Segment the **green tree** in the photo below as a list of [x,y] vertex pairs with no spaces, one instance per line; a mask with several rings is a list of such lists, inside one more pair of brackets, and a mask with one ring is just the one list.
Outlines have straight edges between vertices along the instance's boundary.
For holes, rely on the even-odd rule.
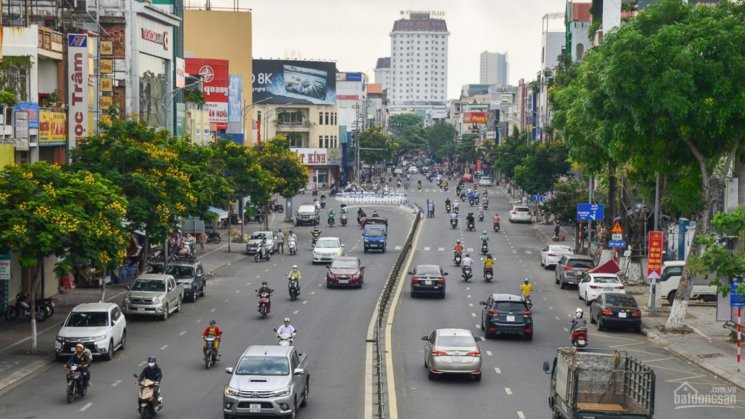
[[424,136],[434,159],[442,161],[444,157],[454,154],[455,144],[457,133],[456,129],[451,124],[444,122],[439,122],[424,129]]
[[493,158],[493,166],[500,171],[501,175],[509,179],[513,179],[515,175],[515,169],[522,161],[528,152],[528,139],[527,134],[518,132],[520,130],[515,130],[510,136],[506,137],[502,143],[496,147],[496,152]]
[[[14,166],[7,166],[0,171],[0,241],[3,250],[18,253],[22,272],[23,289],[28,291],[34,296],[44,258],[56,255],[59,259],[54,269],[59,274],[71,271],[73,266],[86,265],[103,271],[120,267],[125,259],[129,239],[122,227],[123,219],[126,213],[126,203],[119,189],[101,176],[84,171],[63,170],[58,166],[45,163],[34,163]],[[32,317],[32,351],[37,349],[35,318]],[[32,313],[35,303],[32,297]]]
[[476,146],[475,142],[476,138],[474,135],[463,135],[459,142],[455,145],[455,156],[458,161],[467,163],[472,162],[478,157],[479,153]]
[[559,183],[555,184],[552,197],[544,203],[543,210],[547,216],[553,214],[561,223],[574,223],[576,219],[576,213],[577,203],[582,202],[588,202],[588,184],[584,182],[571,181],[564,183]]
[[402,134],[406,128],[413,127],[421,127],[423,118],[421,116],[414,114],[398,114],[390,117],[388,123],[389,128],[392,133],[394,137],[396,137]]
[[286,198],[291,198],[307,183],[308,177],[308,172],[306,168],[299,159],[296,153],[292,152],[289,147],[289,143],[287,139],[283,137],[278,137],[268,141],[264,141],[260,144],[256,146],[260,166],[271,174],[274,181],[274,187],[273,192],[277,193]]
[[566,149],[562,142],[558,141],[552,141],[544,143],[533,143],[527,147],[528,153],[514,170],[515,176],[515,183],[529,194],[539,194],[550,191],[561,175],[562,176],[567,174],[570,168],[567,158]]
[[[717,213],[711,223],[713,232],[702,235],[697,239],[705,250],[700,256],[691,254],[689,258],[691,268],[695,274],[705,274],[711,272],[717,274],[710,283],[717,286],[718,291],[725,297],[730,291],[729,280],[733,278],[745,278],[745,207],[741,206],[731,213]],[[745,293],[745,283],[740,283],[736,292]]]
[[359,142],[361,147],[360,154],[360,159],[369,163],[383,161],[393,157],[398,146],[387,134],[378,129],[368,129],[359,133]]

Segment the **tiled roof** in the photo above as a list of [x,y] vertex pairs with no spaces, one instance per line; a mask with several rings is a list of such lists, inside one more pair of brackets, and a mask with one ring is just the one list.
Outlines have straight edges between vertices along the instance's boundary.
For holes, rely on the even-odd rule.
[[377,59],[376,69],[385,68],[390,68],[391,66],[391,57],[382,57]]
[[424,19],[420,18],[415,18],[413,19],[400,19],[394,22],[393,32],[400,31],[415,31],[438,32],[448,32],[445,19],[434,19],[428,18]]

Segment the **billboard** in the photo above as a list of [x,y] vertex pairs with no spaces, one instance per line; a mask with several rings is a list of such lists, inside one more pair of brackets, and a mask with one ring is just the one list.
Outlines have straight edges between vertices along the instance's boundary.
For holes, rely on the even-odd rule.
[[17,102],[14,107],[15,112],[25,111],[28,115],[28,128],[39,128],[39,107],[38,103],[34,102],[29,102],[24,101],[20,102]]
[[218,130],[223,130],[227,129],[228,121],[228,96],[229,74],[229,61],[217,59],[185,58],[185,71],[189,74],[201,77],[202,81],[202,91],[204,95],[206,109],[209,111],[209,122]]
[[488,116],[487,112],[464,112],[464,123],[481,124],[486,124],[488,120]]
[[254,59],[253,63],[252,86],[254,103],[289,104],[289,103],[300,104],[334,105],[336,101],[336,64],[332,62],[285,60],[270,60]]
[[40,120],[38,137],[40,146],[64,145],[67,135],[66,125],[67,121],[66,114],[63,112],[54,112],[46,109],[42,109],[39,114]]
[[88,62],[89,58],[88,47],[88,36],[84,34],[68,34],[67,40],[68,50],[68,73],[70,78],[68,90],[68,123],[69,147],[74,148],[79,140],[81,140],[88,135],[89,89],[89,69]]
[[239,134],[243,132],[243,106],[242,102],[243,82],[243,76],[231,74],[229,77],[228,98],[228,133]]
[[336,80],[339,81],[362,81],[363,77],[361,72],[339,72],[336,76]]

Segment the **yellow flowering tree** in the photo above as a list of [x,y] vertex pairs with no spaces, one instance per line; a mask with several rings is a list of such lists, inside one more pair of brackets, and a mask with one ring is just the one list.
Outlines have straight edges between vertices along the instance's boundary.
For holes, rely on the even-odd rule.
[[[0,172],[0,249],[18,254],[22,270],[23,288],[34,295],[35,284],[44,258],[52,255],[60,257],[55,269],[58,273],[70,271],[73,266],[84,265],[104,270],[117,268],[123,264],[129,237],[122,227],[122,221],[126,214],[126,202],[119,188],[99,175],[84,171],[65,170],[57,166],[41,162],[32,164],[5,167]],[[32,350],[36,350],[35,320],[32,316]]]
[[308,172],[306,168],[299,159],[296,153],[290,150],[289,143],[285,137],[280,136],[271,140],[263,142],[254,147],[258,154],[259,164],[273,176],[275,180],[274,188],[271,192],[277,193],[286,198],[292,198],[303,187],[308,183]]

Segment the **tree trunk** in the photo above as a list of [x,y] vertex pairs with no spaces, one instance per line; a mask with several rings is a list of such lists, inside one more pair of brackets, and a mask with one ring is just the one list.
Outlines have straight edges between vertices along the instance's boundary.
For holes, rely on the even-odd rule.
[[736,162],[735,171],[735,175],[738,179],[738,206],[745,205],[745,164],[740,157]]
[[22,268],[22,276],[27,280],[29,296],[30,300],[29,303],[31,314],[31,346],[30,353],[36,353],[38,349],[36,316],[36,293],[37,277],[41,269],[39,269],[43,262],[43,257],[37,257],[36,266],[29,268]]
[[[692,275],[688,263],[686,263],[670,313],[665,328],[670,331],[680,331],[684,328],[686,315],[693,284],[692,279]],[[689,252],[689,261],[691,255],[699,255],[701,248],[696,239],[701,234],[705,233],[706,230],[705,225],[711,206],[708,200],[705,209],[697,213],[696,218],[696,226],[694,232],[694,237]]]

